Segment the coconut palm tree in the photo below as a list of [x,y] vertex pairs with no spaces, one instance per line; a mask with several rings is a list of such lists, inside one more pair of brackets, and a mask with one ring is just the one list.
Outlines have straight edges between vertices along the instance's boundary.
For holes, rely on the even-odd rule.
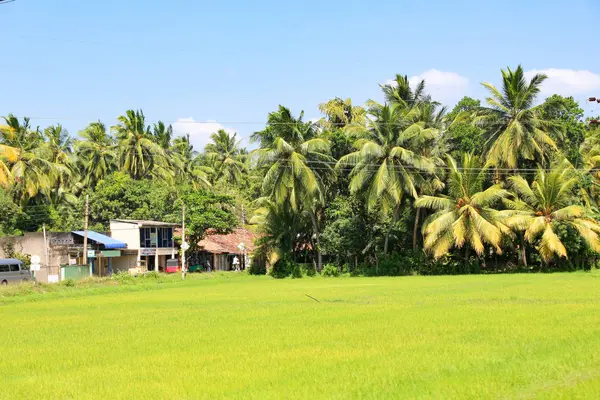
[[168,178],[167,163],[165,152],[155,141],[149,127],[145,125],[145,118],[142,110],[128,110],[125,115],[118,116],[119,124],[113,127],[117,137],[118,141],[119,164],[122,169],[129,173],[132,178],[136,179],[147,178],[153,176],[164,178]]
[[195,188],[202,187],[211,187],[210,178],[214,173],[213,169],[205,165],[204,156],[194,151],[193,146],[190,142],[190,137],[188,133],[185,136],[177,137],[173,140],[173,144],[171,148],[171,154],[173,159],[173,163],[178,169],[177,177],[182,184],[190,181]]
[[167,126],[162,121],[158,121],[158,123],[153,124],[152,133],[155,142],[165,151],[171,148],[172,141],[173,135],[173,129],[171,125]]
[[63,128],[61,124],[53,125],[46,128],[43,133],[46,140],[45,145],[50,153],[50,161],[59,166],[58,171],[58,175],[55,189],[62,187],[66,187],[72,174],[72,157],[73,141],[67,130]]
[[577,204],[573,191],[578,179],[571,166],[565,163],[556,167],[549,172],[539,168],[534,181],[531,185],[521,176],[513,176],[508,178],[509,187],[517,196],[512,199],[504,199],[505,204],[511,211],[506,211],[510,217],[506,219],[507,225],[516,230],[524,232],[524,237],[530,244],[535,244],[544,262],[548,263],[556,257],[567,257],[567,250],[555,231],[558,224],[571,225],[593,251],[600,252],[600,241],[598,235],[600,231],[600,225],[590,214],[589,210],[582,206]]
[[44,143],[42,135],[38,128],[32,131],[29,118],[24,118],[22,125],[14,115],[10,114],[4,118],[5,125],[0,131],[1,141],[4,146],[4,152],[10,156],[5,156],[5,168],[3,174],[10,168],[10,180],[12,184],[10,188],[16,201],[23,205],[40,193],[47,195],[55,182],[62,167],[50,160],[51,155]]
[[294,211],[307,211],[311,218],[316,246],[319,271],[322,265],[319,236],[318,212],[324,204],[325,181],[332,175],[333,171],[332,165],[334,161],[329,154],[329,142],[325,139],[317,137],[316,124],[302,121],[304,112],[296,119],[287,108],[280,106],[278,110],[269,114],[267,128],[252,135],[253,139],[260,141],[261,147],[253,152],[252,156],[256,161],[258,168],[263,169],[265,174],[263,181],[263,192],[277,204],[287,203]]
[[343,99],[337,97],[319,105],[319,109],[325,116],[325,118],[318,122],[327,130],[332,130],[336,128],[343,128],[348,125],[353,124],[362,124],[366,123],[367,112],[365,108],[360,106],[353,106],[351,98]]
[[[19,157],[19,150],[16,148],[2,144],[0,144],[0,186],[6,189],[9,189],[13,183],[13,178],[9,166],[16,161]],[[0,127],[0,131],[3,129]]]
[[238,184],[243,179],[243,175],[245,171],[245,153],[244,149],[240,148],[240,144],[241,140],[237,140],[237,133],[231,135],[221,128],[218,132],[211,134],[212,143],[205,145],[204,154],[209,165],[213,168],[215,172],[213,176],[213,183],[221,180],[227,183]]
[[116,165],[117,155],[114,140],[109,134],[105,125],[100,120],[89,124],[80,134],[82,140],[75,141],[75,146],[79,156],[78,160],[81,165],[83,172],[83,183],[93,189],[99,181],[116,169]]
[[431,102],[431,97],[425,93],[425,81],[423,80],[417,83],[416,88],[413,89],[407,76],[403,75],[397,74],[394,80],[390,82],[380,86],[384,94],[385,101],[390,104],[397,104],[406,110],[419,104]]
[[338,161],[337,168],[352,168],[350,175],[350,189],[352,193],[364,196],[369,211],[381,204],[384,213],[391,208],[394,210],[392,222],[384,243],[384,253],[388,251],[389,236],[393,225],[398,217],[399,208],[405,193],[416,199],[417,195],[413,176],[417,172],[433,173],[435,165],[434,161],[419,154],[418,150],[425,140],[434,138],[438,132],[434,129],[426,129],[422,122],[415,122],[414,118],[419,114],[413,110],[407,110],[400,103],[382,105],[364,127],[354,125],[346,128],[350,131],[356,131],[359,138],[354,145],[356,151],[343,157]]
[[486,167],[482,167],[478,157],[470,154],[464,154],[461,168],[451,156],[447,154],[448,180],[447,184],[448,194],[437,196],[421,196],[415,203],[416,207],[434,210],[434,214],[427,218],[423,227],[424,241],[424,248],[436,258],[440,257],[448,253],[451,248],[465,248],[467,262],[469,249],[474,249],[478,255],[482,256],[486,244],[492,246],[497,252],[501,253],[500,243],[503,235],[511,235],[511,229],[502,222],[503,215],[492,207],[495,203],[509,194],[497,184],[483,190],[483,184],[486,172]]
[[541,108],[535,105],[542,83],[547,79],[547,75],[537,74],[527,81],[523,69],[520,65],[514,71],[509,68],[502,70],[502,87],[498,89],[490,83],[481,84],[489,91],[491,96],[486,99],[489,107],[479,109],[474,120],[475,124],[483,128],[487,147],[487,158],[498,168],[516,168],[520,160],[530,160],[543,164],[551,150],[556,149],[556,145],[548,133],[554,129],[554,125],[541,117]]

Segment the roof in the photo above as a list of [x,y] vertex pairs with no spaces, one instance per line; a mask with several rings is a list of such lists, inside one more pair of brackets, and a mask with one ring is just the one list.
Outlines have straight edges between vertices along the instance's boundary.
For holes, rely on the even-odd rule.
[[[92,231],[88,231],[87,234],[88,238],[96,242],[104,245],[106,249],[123,249],[127,248],[127,244],[123,242],[102,234]],[[86,236],[84,231],[73,231],[72,233],[82,237]]]
[[240,253],[239,244],[243,243],[249,253],[255,249],[254,241],[259,237],[259,235],[243,228],[237,228],[232,233],[224,234],[209,233],[204,239],[198,242],[198,246],[203,250],[210,253],[221,254],[221,253],[238,254]]
[[147,226],[154,226],[173,227],[178,226],[181,224],[173,223],[169,223],[157,221],[145,220],[136,220],[118,219],[114,219],[110,221],[112,221],[125,223],[129,223],[138,225]]
[[0,258],[0,265],[19,264],[23,264],[23,262],[22,261],[17,259],[11,258],[6,259],[2,258],[1,260]]

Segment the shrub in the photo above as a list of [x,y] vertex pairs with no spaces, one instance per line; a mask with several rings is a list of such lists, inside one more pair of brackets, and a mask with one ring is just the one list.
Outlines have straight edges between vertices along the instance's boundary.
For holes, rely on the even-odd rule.
[[134,279],[134,277],[127,271],[119,271],[119,272],[112,275],[112,279],[116,281],[120,284],[128,284],[133,283]]
[[260,263],[252,261],[248,267],[246,269],[247,273],[251,275],[265,275],[266,273],[266,267],[265,263]]
[[338,267],[332,264],[326,264],[323,268],[321,274],[326,277],[335,277],[339,276],[340,272],[339,273]]
[[298,265],[301,267],[301,271],[303,275],[311,277],[315,276],[317,273],[315,266],[313,263],[304,263]]
[[298,265],[292,260],[289,255],[285,255],[279,259],[273,266],[270,272],[270,275],[275,278],[280,279],[288,277],[293,274]]
[[62,286],[71,287],[75,287],[76,285],[76,281],[71,278],[67,278],[69,279],[64,280],[60,283]]

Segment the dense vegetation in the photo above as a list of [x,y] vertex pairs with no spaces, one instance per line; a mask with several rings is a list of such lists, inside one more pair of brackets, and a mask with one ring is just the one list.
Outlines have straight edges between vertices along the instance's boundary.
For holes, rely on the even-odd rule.
[[75,139],[59,125],[34,129],[29,119],[7,115],[0,127],[0,235],[9,235],[42,229],[69,230],[82,227],[84,198],[89,195],[91,224],[101,231],[112,217],[179,221],[184,203],[191,235],[197,240],[210,228],[226,232],[238,224],[251,224],[262,233],[257,252],[266,258],[278,276],[297,275],[312,269],[345,272],[368,274],[427,274],[540,269],[577,269],[593,267],[600,247],[598,213],[600,174],[600,129],[586,123],[582,110],[575,100],[555,95],[542,102],[539,96],[544,74],[527,79],[520,68],[503,70],[500,87],[484,82],[490,96],[483,102],[465,97],[450,112],[427,94],[425,81],[412,88],[407,77],[398,74],[392,84],[381,85],[385,102],[369,101],[360,107],[348,99],[335,98],[318,106],[324,118],[312,123],[283,106],[268,115],[266,127],[250,136],[258,149],[246,151],[236,136],[223,131],[215,132],[202,153],[194,150],[188,136],[175,137],[172,128],[161,122],[149,126],[142,111],[130,110],[118,118],[118,124],[110,129],[100,121],[89,124]]

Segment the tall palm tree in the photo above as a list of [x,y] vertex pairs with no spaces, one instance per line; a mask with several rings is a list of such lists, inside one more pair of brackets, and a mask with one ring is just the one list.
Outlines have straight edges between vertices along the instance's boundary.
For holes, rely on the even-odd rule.
[[573,190],[578,181],[571,166],[563,164],[548,172],[540,168],[534,181],[531,185],[521,176],[513,176],[508,178],[508,183],[513,192],[518,196],[513,199],[503,199],[507,206],[512,212],[507,212],[510,216],[506,221],[511,228],[524,232],[525,239],[532,244],[536,244],[539,252],[544,262],[548,263],[556,257],[567,257],[567,250],[556,232],[557,224],[565,224],[573,227],[592,250],[600,253],[600,242],[599,238],[600,226],[585,207],[577,204]]
[[10,161],[5,162],[4,174],[10,168],[11,191],[16,201],[23,205],[40,193],[47,195],[57,178],[60,165],[52,162],[47,148],[44,144],[41,132],[37,129],[31,129],[30,120],[24,117],[22,125],[14,115],[10,114],[4,118],[5,125],[0,131],[1,142],[4,146],[4,151],[11,154],[4,158]]
[[153,124],[152,132],[155,142],[165,151],[171,148],[171,144],[173,136],[173,130],[172,125],[166,126],[163,121],[158,121],[158,123]]
[[166,171],[167,163],[165,152],[155,141],[149,127],[145,123],[145,118],[142,111],[127,110],[126,114],[118,117],[119,124],[113,127],[119,142],[118,150],[119,154],[119,163],[120,167],[130,174],[131,178],[138,179],[150,177],[154,175],[158,175],[163,178],[167,177]]
[[83,172],[83,183],[88,186],[94,188],[99,181],[116,169],[116,162],[117,158],[116,147],[113,139],[108,132],[105,125],[100,120],[89,124],[80,134],[82,140],[75,141],[75,146],[79,155],[78,160],[81,165]]
[[514,71],[509,68],[502,70],[502,86],[500,90],[490,83],[481,84],[489,91],[491,96],[487,98],[488,108],[482,108],[477,112],[474,120],[475,124],[483,128],[487,147],[487,159],[497,167],[516,168],[520,160],[531,160],[543,164],[551,150],[556,148],[556,144],[548,134],[555,127],[551,122],[544,120],[541,116],[540,107],[534,105],[539,94],[542,83],[547,79],[547,75],[537,74],[528,81],[520,64]]
[[204,151],[206,159],[210,166],[214,169],[215,173],[213,177],[213,183],[222,180],[227,183],[232,183],[237,184],[243,179],[243,175],[245,171],[245,152],[240,146],[241,140],[237,140],[237,133],[231,134],[222,129],[217,132],[210,135],[212,142],[206,145]]
[[[13,183],[13,178],[9,166],[16,161],[19,157],[19,150],[14,147],[0,144],[0,186],[6,189],[9,189]],[[0,131],[3,129],[0,127]]]
[[336,128],[343,128],[348,125],[353,124],[362,124],[366,123],[367,114],[366,109],[360,106],[353,106],[351,98],[343,99],[337,97],[319,105],[319,109],[326,117],[320,121],[320,124],[328,130],[332,130]]
[[433,214],[426,219],[423,229],[424,237],[424,248],[436,258],[443,256],[453,247],[466,249],[465,261],[468,261],[468,252],[471,247],[480,257],[484,252],[485,243],[492,246],[497,252],[501,253],[500,243],[503,235],[511,235],[510,229],[502,221],[503,216],[496,210],[492,206],[501,199],[507,196],[508,192],[497,185],[492,186],[483,190],[486,168],[482,167],[478,158],[470,154],[464,154],[461,169],[451,156],[447,155],[448,180],[447,184],[448,194],[437,196],[422,196],[415,203],[415,207],[435,210]]
[[431,97],[425,93],[425,81],[421,80],[414,89],[411,86],[407,75],[397,74],[394,80],[389,83],[380,86],[384,94],[385,100],[387,103],[400,105],[403,108],[408,109],[422,103],[426,103],[431,101]]
[[57,180],[55,189],[66,186],[72,174],[72,164],[71,160],[72,156],[73,141],[67,130],[63,128],[61,124],[51,125],[44,130],[44,136],[46,140],[45,144],[50,154],[50,161],[59,167]]
[[384,252],[388,252],[389,236],[392,228],[398,216],[399,208],[405,193],[416,199],[417,193],[414,182],[414,174],[418,172],[433,173],[435,164],[432,160],[419,154],[418,149],[425,140],[436,137],[437,131],[433,129],[426,129],[422,122],[415,122],[414,117],[418,114],[411,110],[406,110],[403,105],[395,103],[385,105],[376,109],[373,119],[368,119],[367,126],[350,126],[347,130],[358,131],[359,138],[355,143],[356,151],[341,158],[337,164],[338,168],[352,168],[350,175],[350,189],[352,193],[364,196],[369,211],[380,204],[385,212],[391,208],[394,210],[392,222],[385,239]]
[[253,139],[260,141],[262,147],[252,153],[259,168],[264,169],[263,192],[277,204],[287,203],[294,211],[304,210],[309,213],[312,223],[316,246],[319,271],[322,264],[322,256],[320,250],[318,212],[324,204],[325,181],[333,172],[332,165],[334,161],[329,154],[329,142],[322,138],[317,137],[317,129],[315,124],[302,121],[304,112],[296,119],[287,108],[280,106],[278,110],[269,114],[267,127],[264,131],[253,133]]
[[181,183],[191,181],[194,188],[211,186],[210,179],[214,172],[213,169],[205,165],[204,156],[194,151],[193,146],[190,142],[190,137],[187,133],[185,136],[177,137],[173,140],[173,144],[171,148],[171,152],[173,160],[173,164],[177,166],[179,172],[177,176]]

